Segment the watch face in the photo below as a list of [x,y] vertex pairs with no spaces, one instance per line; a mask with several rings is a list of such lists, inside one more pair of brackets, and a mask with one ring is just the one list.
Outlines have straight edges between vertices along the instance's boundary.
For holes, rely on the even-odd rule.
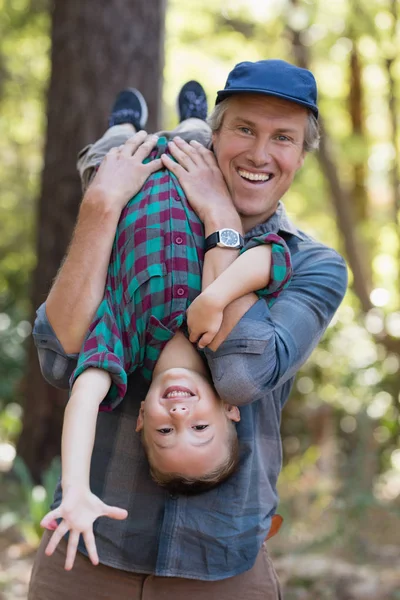
[[239,245],[239,237],[238,233],[233,230],[227,229],[225,229],[220,231],[220,240],[223,244],[228,246],[230,247],[234,247]]

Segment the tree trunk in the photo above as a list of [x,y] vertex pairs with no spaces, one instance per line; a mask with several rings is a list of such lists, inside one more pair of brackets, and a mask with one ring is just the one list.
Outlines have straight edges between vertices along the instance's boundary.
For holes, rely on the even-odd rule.
[[[366,252],[361,251],[362,246],[356,232],[357,222],[352,207],[352,198],[340,179],[338,167],[331,149],[331,144],[323,123],[324,119],[320,118],[321,139],[318,154],[318,159],[328,185],[339,231],[342,232],[346,257],[353,274],[353,289],[359,299],[363,312],[367,312],[373,307],[369,297],[371,286],[368,262],[365,258]],[[309,49],[302,43],[300,33],[287,26],[286,31],[292,46],[292,51],[297,65],[303,68],[309,69]],[[291,0],[292,7],[297,6],[297,0]]]
[[[115,95],[125,87],[134,86],[141,90],[146,99],[149,109],[148,131],[156,131],[160,126],[161,98],[164,38],[165,0],[86,0],[82,2],[55,0],[52,24],[52,70],[48,96],[48,126],[42,178],[42,189],[38,207],[37,244],[37,264],[32,283],[32,304],[35,309],[44,301],[64,255],[72,233],[81,198],[80,184],[76,169],[76,157],[79,150],[102,135],[107,126],[107,117]],[[17,449],[37,482],[54,456],[59,454],[62,414],[67,394],[46,384],[41,375],[35,350],[31,344],[29,355],[29,362],[25,387],[25,404],[23,428]]]
[[[365,135],[363,101],[362,70],[357,45],[355,40],[350,57],[350,80],[349,103],[349,112],[352,124],[354,138],[358,140],[363,140]],[[366,187],[366,177],[365,158],[358,156],[353,162],[353,179],[352,190],[350,194],[354,208],[354,213],[358,222],[367,220],[368,194]],[[354,38],[354,36],[349,37]]]

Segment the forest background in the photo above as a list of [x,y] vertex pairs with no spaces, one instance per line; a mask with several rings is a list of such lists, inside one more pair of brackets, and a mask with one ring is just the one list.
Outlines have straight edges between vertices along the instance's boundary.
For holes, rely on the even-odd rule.
[[[278,57],[311,69],[318,82],[323,137],[319,153],[310,155],[285,199],[286,208],[297,226],[341,252],[348,262],[350,283],[346,298],[319,346],[299,374],[282,420],[284,467],[279,483],[284,528],[271,545],[289,598],[325,598],[356,597],[357,588],[375,598],[400,598],[400,581],[394,582],[391,566],[399,562],[400,520],[400,289],[400,205],[399,164],[400,30],[397,0],[168,0],[106,0],[97,1],[0,0],[0,530],[6,575],[0,575],[0,598],[20,597],[10,581],[16,578],[24,590],[25,575],[13,575],[13,565],[38,544],[40,518],[48,506],[59,465],[59,434],[65,395],[43,383],[30,336],[35,310],[44,299],[70,239],[80,200],[79,183],[75,170],[76,151],[103,133],[111,100],[120,89],[130,84],[142,90],[150,107],[149,131],[176,125],[175,98],[183,82],[197,78],[206,88],[210,108],[230,69],[239,61]],[[333,587],[326,589],[327,572]]]

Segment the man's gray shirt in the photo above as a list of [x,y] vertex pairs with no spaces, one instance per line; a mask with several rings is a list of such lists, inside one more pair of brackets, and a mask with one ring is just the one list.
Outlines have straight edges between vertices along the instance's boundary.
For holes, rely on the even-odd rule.
[[[151,480],[147,461],[135,426],[140,404],[146,395],[147,385],[138,372],[130,377],[126,399],[111,413],[99,413],[96,437],[91,466],[91,488],[105,503],[128,509],[128,520],[120,521],[103,518],[96,521],[94,527],[100,563],[132,572],[208,580],[224,579],[250,569],[267,534],[278,503],[276,485],[282,462],[280,427],[281,410],[289,395],[295,374],[316,346],[342,299],[347,286],[347,271],[343,259],[333,250],[317,242],[294,227],[280,204],[276,213],[265,223],[256,227],[246,235],[246,240],[267,232],[279,233],[287,243],[292,256],[293,278],[271,309],[262,298],[246,313],[216,352],[205,352],[216,389],[224,401],[240,406],[241,420],[237,427],[240,444],[240,466],[238,472],[227,481],[211,491],[192,497],[170,495]],[[59,387],[68,387],[69,376],[75,367],[77,356],[66,355],[47,319],[44,304],[38,310],[33,333],[43,374],[50,383]],[[53,507],[61,502],[61,488],[57,487]]]

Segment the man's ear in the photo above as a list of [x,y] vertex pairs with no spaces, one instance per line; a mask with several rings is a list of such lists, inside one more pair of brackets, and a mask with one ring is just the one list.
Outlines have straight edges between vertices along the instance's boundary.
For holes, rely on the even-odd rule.
[[241,418],[240,415],[240,411],[238,407],[234,405],[232,405],[225,403],[224,408],[227,418],[235,422],[239,422]]
[[139,412],[138,418],[137,419],[136,430],[134,431],[139,432],[143,429],[144,421],[144,406],[143,408],[144,402],[141,402],[141,406]]
[[218,131],[214,131],[213,133],[212,131],[211,142],[211,146],[209,149],[213,151],[215,155],[215,153],[219,135]]
[[302,152],[298,162],[298,165],[297,170],[299,170],[303,165],[307,154],[305,150],[302,150]]

